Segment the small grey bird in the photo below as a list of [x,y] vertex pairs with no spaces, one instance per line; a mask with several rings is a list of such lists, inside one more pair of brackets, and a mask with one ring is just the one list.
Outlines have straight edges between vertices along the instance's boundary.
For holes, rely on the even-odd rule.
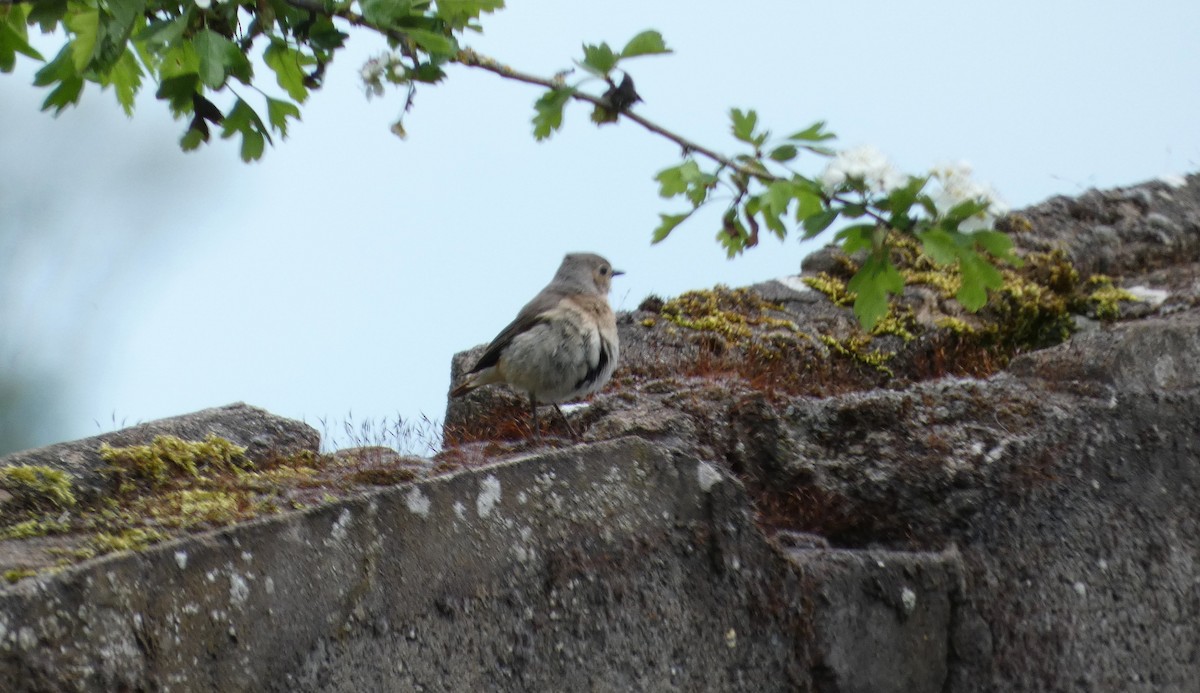
[[[537,404],[552,403],[566,422],[558,403],[580,398],[598,390],[610,379],[620,355],[614,314],[607,300],[612,278],[623,274],[602,257],[591,253],[568,253],[550,283],[520,310],[516,318],[495,337],[479,360],[450,395],[455,398],[487,384],[504,383],[530,396],[534,437],[540,436],[537,418]],[[568,423],[572,436],[577,437]]]

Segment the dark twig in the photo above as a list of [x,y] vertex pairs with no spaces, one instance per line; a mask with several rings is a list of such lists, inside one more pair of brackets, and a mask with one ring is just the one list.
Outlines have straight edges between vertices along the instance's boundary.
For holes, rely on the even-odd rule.
[[[686,151],[696,152],[720,164],[743,174],[770,183],[778,178],[763,169],[749,167],[715,151],[668,130],[636,113],[627,110],[620,113],[649,131],[659,135],[677,144]],[[552,89],[569,89],[559,80],[546,78],[515,70],[492,59],[481,55],[468,48],[460,51],[456,58],[459,64],[489,71],[504,78]],[[601,97],[571,89],[571,98],[607,108],[611,105]]]

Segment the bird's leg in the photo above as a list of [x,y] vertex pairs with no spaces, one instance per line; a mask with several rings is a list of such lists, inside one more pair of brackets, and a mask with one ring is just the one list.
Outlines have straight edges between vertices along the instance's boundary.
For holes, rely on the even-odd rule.
[[559,414],[568,431],[569,431],[572,437],[575,441],[579,441],[579,437],[559,407],[557,403],[555,403],[554,406],[556,410]]
[[532,392],[530,395],[530,400],[532,419],[532,428],[533,438],[540,439],[540,428],[538,424],[537,413],[537,405],[535,397]]

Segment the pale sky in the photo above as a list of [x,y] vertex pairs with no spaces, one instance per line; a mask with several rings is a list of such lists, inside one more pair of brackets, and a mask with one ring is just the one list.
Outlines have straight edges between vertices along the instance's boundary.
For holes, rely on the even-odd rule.
[[[455,66],[445,84],[420,89],[404,142],[388,132],[404,94],[366,99],[358,69],[384,45],[368,33],[354,33],[286,140],[253,165],[240,163],[235,142],[221,141],[189,155],[177,151],[185,123],[173,122],[148,88],[133,119],[127,121],[110,95],[89,84],[82,106],[56,119],[37,111],[46,91],[31,86],[33,63],[0,77],[0,213],[28,243],[3,249],[0,319],[12,321],[0,338],[0,368],[58,373],[70,388],[62,420],[39,443],[91,435],[110,428],[241,400],[309,423],[443,415],[452,353],[490,340],[549,279],[566,251],[598,251],[628,274],[616,281],[611,300],[616,309],[633,309],[649,292],[667,296],[716,284],[743,285],[796,272],[807,247],[770,240],[731,262],[714,240],[717,213],[690,221],[657,247],[648,242],[659,212],[683,211],[678,203],[658,199],[654,173],[678,162],[678,148],[630,123],[596,129],[582,104],[568,106],[565,130],[543,144],[532,140],[530,121],[538,89]],[[484,33],[467,44],[516,68],[549,76],[581,55],[580,43],[605,40],[618,48],[641,29],[659,29],[675,53],[628,63],[642,98],[637,112],[698,142],[736,154],[726,115],[731,107],[754,108],[780,136],[825,119],[844,147],[872,143],[913,174],[940,162],[965,160],[1015,208],[1094,187],[1112,187],[1200,169],[1200,2],[872,2],[748,1],[738,3],[522,1],[483,21]]]

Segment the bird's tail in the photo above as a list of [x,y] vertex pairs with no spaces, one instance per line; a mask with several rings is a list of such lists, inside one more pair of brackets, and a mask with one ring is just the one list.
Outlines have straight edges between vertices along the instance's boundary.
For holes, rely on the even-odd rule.
[[480,387],[491,384],[503,382],[503,378],[501,373],[497,367],[490,366],[469,373],[464,377],[460,384],[450,391],[450,397],[458,397],[466,394]]
[[493,382],[486,377],[491,369],[482,371],[475,371],[467,374],[458,385],[450,391],[449,396],[453,398],[462,396],[484,385]]

